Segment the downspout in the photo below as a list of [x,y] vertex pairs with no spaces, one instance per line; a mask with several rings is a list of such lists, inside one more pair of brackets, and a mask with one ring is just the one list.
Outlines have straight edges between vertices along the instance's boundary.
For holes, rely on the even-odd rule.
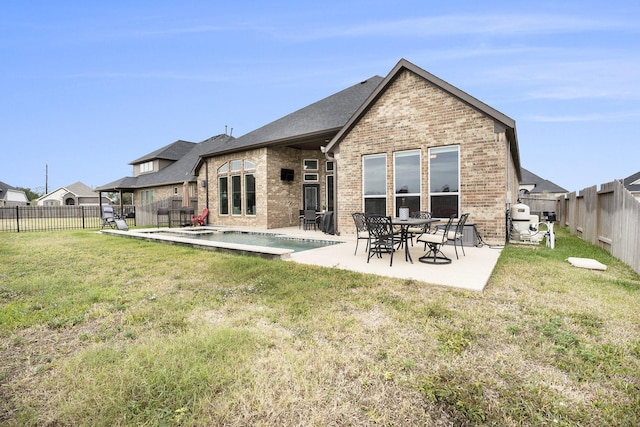
[[334,208],[333,216],[334,224],[334,235],[338,236],[340,235],[338,223],[338,218],[337,214],[338,208],[337,185],[338,179],[338,169],[336,159],[332,156],[325,150],[326,146],[321,146],[321,151],[325,154],[325,158],[329,161],[333,162],[334,167],[333,176],[334,176],[333,183]]

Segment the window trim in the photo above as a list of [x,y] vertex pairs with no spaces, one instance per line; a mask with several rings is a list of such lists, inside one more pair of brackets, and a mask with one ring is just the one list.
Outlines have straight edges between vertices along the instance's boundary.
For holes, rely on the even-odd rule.
[[[429,174],[428,181],[429,179],[428,196],[429,211],[433,212],[432,199],[435,196],[457,196],[456,211],[456,217],[459,217],[460,213],[460,206],[461,194],[460,190],[461,176],[460,145],[455,145],[449,145],[434,147],[430,147],[428,153],[428,158],[429,164],[428,168]],[[447,191],[433,192],[431,191],[432,173],[432,161],[435,150],[436,153],[440,152],[450,152],[455,151],[457,155],[457,191]]]
[[[398,213],[400,205],[398,203],[398,199],[403,197],[410,198],[418,197],[419,203],[418,210],[421,210],[423,200],[422,195],[422,175],[421,171],[422,159],[422,150],[418,148],[414,149],[397,151],[393,151],[393,194],[394,212]],[[400,193],[396,191],[397,173],[396,160],[399,154],[412,154],[412,153],[417,155],[418,159],[418,191],[410,193]]]
[[[244,198],[245,216],[256,216],[257,206],[257,200],[256,179],[254,171],[249,173],[243,173],[243,192]],[[248,195],[247,178],[249,176],[253,177],[253,200],[254,202],[253,207],[254,212],[250,213],[250,211],[248,203],[249,199]]]
[[140,174],[145,173],[149,173],[154,171],[154,161],[152,160],[150,161],[144,162],[139,164],[139,172]]
[[[318,159],[304,159],[303,161],[302,168],[303,172],[306,171],[317,171],[319,167],[319,163]],[[309,162],[309,168],[307,165]],[[314,168],[313,164],[314,165],[316,166]]]
[[[386,215],[387,203],[388,181],[386,172],[387,170],[388,157],[386,153],[378,153],[376,154],[371,154],[363,155],[362,158],[362,206],[363,212],[366,212],[366,203],[367,199],[384,199],[385,209],[385,213]],[[375,158],[380,158],[384,159],[384,193],[369,195],[366,194],[365,188],[366,182],[365,183],[366,174],[365,163],[367,159],[372,159]]]

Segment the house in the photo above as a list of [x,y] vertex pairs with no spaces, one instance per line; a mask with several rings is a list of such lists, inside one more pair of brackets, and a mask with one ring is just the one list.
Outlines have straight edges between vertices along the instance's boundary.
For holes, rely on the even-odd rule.
[[623,184],[626,189],[630,191],[635,198],[640,201],[640,172],[638,172],[628,177],[623,180]]
[[209,223],[223,225],[236,225],[265,228],[278,228],[298,224],[300,211],[304,209],[325,210],[334,210],[334,161],[327,159],[321,150],[336,134],[381,82],[382,77],[374,76],[235,139],[226,144],[218,146],[202,155],[193,172],[198,175],[200,181],[208,182],[208,187],[198,187],[198,202],[201,207],[209,200]]
[[[209,224],[256,227],[269,229],[297,225],[300,211],[305,209],[333,211],[335,233],[356,234],[351,212],[380,213],[397,216],[400,206],[408,206],[411,211],[428,210],[436,217],[445,218],[467,212],[486,242],[503,242],[506,238],[506,210],[517,201],[521,171],[515,121],[497,110],[402,58],[386,77],[374,76],[274,121],[235,139],[220,135],[208,144],[198,143],[185,153],[164,159],[163,154],[171,145],[134,161],[134,176],[100,187],[99,190],[132,189],[139,193],[135,203],[145,203],[145,197],[157,200],[177,194],[178,184],[189,182],[199,209],[209,208]],[[164,187],[160,174],[171,167],[176,169]],[[177,173],[190,163],[194,166],[186,175]],[[155,190],[154,195],[142,196],[144,188]]]
[[[36,199],[36,205],[41,206],[63,206],[61,205],[71,206],[75,205],[80,206],[95,206],[101,204],[98,196],[92,188],[81,182],[77,182],[70,185],[58,188]],[[102,202],[102,203],[109,204],[110,200],[104,196]]]
[[521,168],[522,174],[519,189],[519,198],[521,202],[529,206],[532,213],[537,215],[542,216],[544,212],[557,212],[557,208],[558,198],[568,193],[568,191],[558,185],[535,174],[524,168]]
[[336,233],[356,233],[350,213],[360,211],[397,215],[400,206],[408,206],[412,211],[430,210],[434,216],[443,218],[468,212],[487,242],[505,240],[505,212],[508,204],[516,202],[521,174],[517,140],[514,120],[409,62],[402,59],[385,78],[375,76],[275,121],[202,155],[194,173],[210,185],[199,189],[199,203],[209,200],[209,222],[216,224],[276,228],[295,224],[301,209],[333,210]]
[[3,207],[28,206],[29,202],[25,192],[7,184],[1,181],[0,182],[0,206]]
[[103,192],[117,192],[121,194],[120,201],[124,193],[132,194],[132,204],[138,206],[153,205],[159,202],[164,202],[164,206],[174,209],[179,209],[186,206],[198,211],[197,186],[197,176],[191,172],[203,153],[234,140],[230,135],[218,135],[198,143],[178,140],[143,156],[129,163],[133,168],[133,176],[124,177],[110,183],[97,187],[96,191]]

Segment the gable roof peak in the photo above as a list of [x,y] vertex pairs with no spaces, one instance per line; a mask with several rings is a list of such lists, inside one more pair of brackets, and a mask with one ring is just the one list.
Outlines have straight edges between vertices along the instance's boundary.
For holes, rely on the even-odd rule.
[[181,158],[197,144],[195,143],[182,140],[177,140],[172,143],[168,144],[129,163],[131,165],[133,165],[157,159],[170,160],[176,161]]

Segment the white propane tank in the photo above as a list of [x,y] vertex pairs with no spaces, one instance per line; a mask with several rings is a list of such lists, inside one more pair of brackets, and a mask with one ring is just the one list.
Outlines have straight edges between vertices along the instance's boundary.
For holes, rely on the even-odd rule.
[[522,203],[518,203],[511,206],[511,216],[513,227],[520,233],[528,231],[530,220],[530,207]]

